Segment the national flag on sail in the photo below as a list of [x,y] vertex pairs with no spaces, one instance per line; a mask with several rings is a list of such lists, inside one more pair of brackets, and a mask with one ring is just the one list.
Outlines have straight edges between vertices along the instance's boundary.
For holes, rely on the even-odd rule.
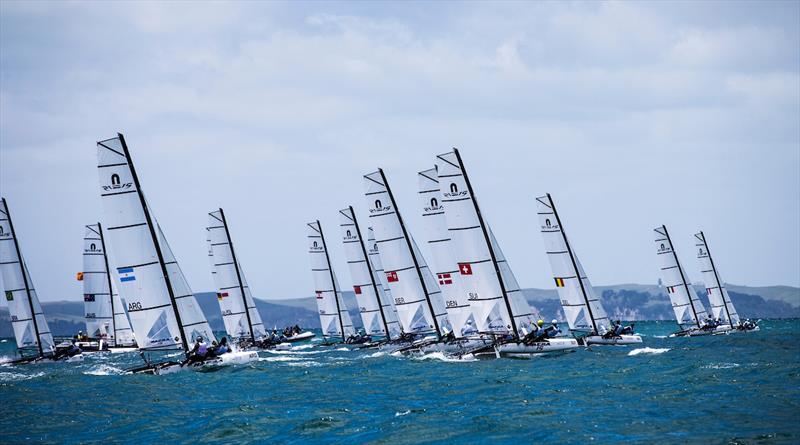
[[557,277],[555,278],[554,278],[556,286],[559,287],[564,287],[564,278],[561,278]]
[[353,286],[354,290],[354,292],[356,295],[360,295],[362,293],[361,286]]
[[459,263],[459,270],[461,275],[472,275],[472,273],[471,264],[467,263]]
[[124,282],[135,281],[134,268],[130,267],[125,267],[127,268],[118,268],[118,273],[120,277],[120,282]]
[[229,293],[225,292],[218,292],[217,295],[218,301],[222,301],[225,297],[229,296]]
[[390,282],[398,282],[399,280],[398,276],[396,271],[386,272],[387,281]]
[[84,301],[87,302],[94,302],[95,300],[95,295],[93,294],[84,294]]
[[707,295],[710,295],[708,296],[712,295],[712,290],[711,288],[707,288]]
[[316,291],[316,299],[323,299],[323,291]]
[[674,286],[668,286],[667,289],[668,293],[675,293],[676,291],[676,287]]
[[6,300],[9,301],[13,301],[13,292],[11,291],[7,291],[5,292]]
[[77,282],[78,281],[83,281],[84,277],[84,273],[82,272],[78,272],[76,275]]
[[439,280],[439,284],[442,285],[452,284],[453,282],[452,278],[450,273],[440,273],[438,274],[437,275]]

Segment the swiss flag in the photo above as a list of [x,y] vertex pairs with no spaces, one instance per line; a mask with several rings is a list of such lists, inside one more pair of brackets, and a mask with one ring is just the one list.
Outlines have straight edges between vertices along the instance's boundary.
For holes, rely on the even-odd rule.
[[356,295],[360,295],[362,293],[361,286],[353,286],[354,290],[354,292]]
[[471,266],[469,263],[460,263],[459,266],[459,270],[461,275],[472,275],[472,271]]
[[399,281],[396,271],[391,271],[393,272],[388,272],[386,273],[387,281],[390,282],[395,282]]

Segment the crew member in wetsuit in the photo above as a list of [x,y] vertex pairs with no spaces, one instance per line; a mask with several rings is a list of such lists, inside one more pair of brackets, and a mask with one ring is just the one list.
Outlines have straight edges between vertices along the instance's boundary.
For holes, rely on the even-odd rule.
[[535,323],[531,323],[532,331],[526,335],[523,339],[523,343],[528,344],[536,342],[543,330],[544,321],[540,319]]

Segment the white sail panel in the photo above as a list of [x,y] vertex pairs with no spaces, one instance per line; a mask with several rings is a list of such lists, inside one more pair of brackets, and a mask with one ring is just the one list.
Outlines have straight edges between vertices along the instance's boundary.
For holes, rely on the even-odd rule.
[[496,267],[495,258],[488,235],[488,230],[482,222],[475,199],[467,182],[461,162],[455,151],[437,156],[438,177],[447,224],[458,264],[461,291],[465,293],[470,303],[479,331],[504,334],[513,332],[512,321],[504,285]]
[[423,231],[424,237],[432,256],[432,267],[445,304],[447,314],[455,335],[461,338],[461,333],[467,330],[468,321],[473,327],[475,322],[467,295],[459,289],[459,274],[457,261],[453,253],[452,240],[447,228],[447,223],[438,180],[437,169],[433,168],[418,173],[419,192],[418,192],[423,220]]
[[[41,352],[46,355],[52,353],[55,349],[55,344],[34,288],[29,272],[19,251],[18,240],[14,231],[5,199],[0,199],[0,275],[3,285],[5,300],[8,305],[12,326],[17,344],[17,348],[25,355],[39,354],[39,347],[41,344]],[[36,319],[31,314],[31,307]]]
[[380,253],[377,244],[372,227],[369,227],[367,236],[368,256],[375,281],[378,286],[378,294],[381,306],[388,325],[391,339],[395,339],[401,336],[402,331],[394,304],[380,257]]
[[321,227],[318,221],[307,224],[308,232],[309,254],[312,274],[314,281],[316,298],[322,330],[325,337],[342,337],[343,340],[355,333],[351,318],[343,302],[339,285],[331,265]]
[[714,318],[719,318],[722,322],[730,324],[731,327],[737,327],[740,322],[739,316],[735,309],[726,289],[720,278],[719,272],[714,263],[712,258],[703,231],[694,235],[697,255],[710,304],[710,309]]
[[348,207],[339,211],[340,217],[340,228],[342,241],[353,284],[353,289],[365,331],[368,335],[387,336],[387,327],[378,298],[379,286],[367,257],[366,247],[362,239],[352,207]]
[[115,346],[119,347],[124,346],[136,346],[136,338],[129,321],[125,305],[117,292],[116,287],[113,283],[118,282],[118,280],[112,272],[112,295],[114,311],[115,333]]
[[[432,333],[442,334],[448,331],[449,322],[445,324],[446,314],[439,288],[430,288],[420,270],[420,258],[412,247],[412,243],[404,227],[402,218],[394,202],[382,171],[379,170],[364,176],[365,193],[370,220],[378,245],[386,279],[392,295],[402,329],[406,333]],[[436,311],[436,306],[440,306],[440,312]],[[432,303],[436,299],[440,300],[436,304]]]
[[703,321],[706,317],[706,310],[691,286],[688,278],[677,257],[665,226],[662,225],[654,229],[654,234],[657,256],[661,272],[663,285],[671,301],[677,322],[682,328],[691,327],[701,327]]
[[83,265],[82,280],[85,320],[87,329],[87,335],[93,338],[106,340],[109,345],[114,345],[116,340],[110,283],[106,262],[106,253],[103,247],[103,240],[99,223],[85,226],[83,254]]
[[[224,216],[220,210],[209,213],[208,227],[210,256],[214,281],[217,288],[217,296],[227,333],[234,338],[251,337],[251,323],[254,338],[258,340],[266,336],[265,330],[238,259],[234,263],[234,253]],[[247,301],[247,309],[244,308]]]
[[531,331],[531,326],[541,317],[538,310],[530,305],[524,295],[512,270],[505,257],[501,248],[494,235],[490,225],[487,224],[487,228],[494,251],[500,273],[504,283],[515,322],[520,336],[524,336]]
[[544,242],[546,253],[550,263],[557,291],[569,325],[571,330],[577,331],[594,332],[600,335],[605,334],[611,327],[608,317],[566,235],[556,212],[550,195],[537,197],[537,211],[539,218],[541,232]]

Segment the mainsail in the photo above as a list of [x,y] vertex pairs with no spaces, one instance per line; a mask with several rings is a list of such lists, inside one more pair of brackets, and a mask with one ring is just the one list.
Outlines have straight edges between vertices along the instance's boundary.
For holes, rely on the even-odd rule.
[[701,269],[709,300],[713,317],[718,318],[723,322],[727,322],[732,328],[736,328],[740,322],[739,316],[734,307],[726,288],[722,282],[718,271],[712,258],[703,232],[702,231],[694,235]]
[[374,230],[387,281],[393,297],[401,326],[406,333],[435,333],[439,336],[450,331],[449,323],[441,293],[416,245],[407,230],[383,172],[379,170],[364,176],[365,191],[371,224]]
[[[482,215],[476,198],[457,148],[452,151],[437,156],[438,177],[449,232],[455,247],[454,251],[457,256],[461,288],[469,300],[480,331],[501,334],[524,335],[527,331],[526,326],[532,321],[530,307],[519,290],[515,278],[511,284],[507,279],[514,276],[506,263],[503,267],[498,256],[497,243]],[[509,290],[516,290],[513,294]]]
[[340,337],[344,340],[355,333],[352,321],[343,301],[340,288],[331,264],[324,236],[319,221],[315,221],[307,224],[308,228],[309,251],[312,273],[314,280],[316,298],[323,335],[327,337]]
[[173,255],[171,250],[147,203],[123,136],[119,133],[117,137],[98,142],[98,170],[101,194],[106,221],[108,238],[115,254],[120,294],[127,304],[130,317],[140,349],[167,349],[181,347],[188,352],[190,342],[200,334],[210,342],[214,340],[213,334]]
[[397,313],[382,263],[378,247],[372,227],[369,227],[367,236],[368,258],[374,275],[379,288],[378,294],[385,318],[386,317],[392,339],[400,337],[402,332]]
[[94,338],[103,339],[111,346],[131,345],[135,342],[125,310],[118,295],[115,293],[109,266],[104,236],[100,222],[85,226],[83,257],[83,272],[79,273],[83,288],[83,294],[87,335]]
[[654,235],[663,283],[671,301],[677,322],[682,329],[688,327],[701,327],[706,315],[705,308],[692,288],[685,272],[680,264],[668,233],[666,227],[662,225],[654,229]]
[[28,270],[21,253],[17,236],[5,198],[0,198],[0,274],[4,288],[4,292],[18,349],[21,355],[30,355],[35,354],[41,356],[53,354],[55,348],[55,344],[47,322],[44,315]]
[[[366,334],[384,336],[391,338],[393,329],[389,326],[390,321],[383,306],[380,301],[380,295],[383,291],[381,284],[368,258],[368,251],[352,207],[350,206],[339,211],[340,215],[340,226],[343,244],[353,284],[354,292]],[[395,335],[399,333],[399,329],[395,328]],[[393,320],[396,326],[398,321]]]
[[448,231],[446,218],[439,185],[437,169],[433,168],[418,173],[419,187],[419,195],[424,225],[425,240],[432,255],[432,264],[445,304],[449,320],[457,337],[461,337],[467,328],[469,322],[473,327],[475,322],[471,309],[470,303],[465,293],[460,291],[459,284],[459,274],[457,260],[453,253],[453,246],[451,237]]
[[606,313],[568,239],[550,194],[536,198],[541,232],[543,237],[545,248],[551,267],[555,283],[570,329],[574,331],[581,331],[603,335],[610,329],[610,322]]
[[227,334],[235,339],[248,338],[254,342],[265,337],[266,333],[259,313],[257,309],[231,241],[229,228],[222,208],[216,211],[210,212],[208,222],[209,250],[214,280],[217,290],[217,297]]

